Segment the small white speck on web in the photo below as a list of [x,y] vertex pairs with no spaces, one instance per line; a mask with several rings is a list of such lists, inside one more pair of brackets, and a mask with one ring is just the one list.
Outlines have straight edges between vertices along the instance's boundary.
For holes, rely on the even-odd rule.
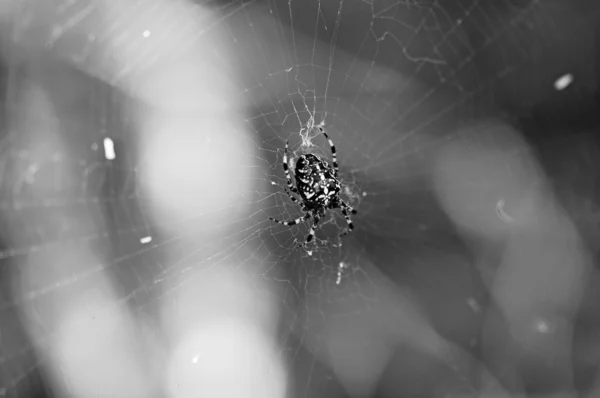
[[116,155],[114,149],[114,143],[111,138],[106,137],[104,140],[104,145],[105,157],[107,160],[111,160],[115,159]]
[[33,184],[35,181],[35,177],[37,173],[40,169],[39,164],[35,163],[29,166],[25,174],[24,181],[29,184]]
[[547,333],[550,329],[549,325],[546,321],[542,320],[538,320],[535,324],[535,328],[538,332],[543,333]]
[[152,241],[152,237],[151,236],[147,236],[142,238],[141,237],[140,241],[143,245],[144,244],[148,243]]
[[474,312],[479,312],[481,311],[481,307],[479,303],[472,297],[471,297],[467,299],[467,303],[471,308]]
[[149,30],[144,30],[142,34],[144,38],[146,38],[150,37],[151,33]]
[[567,73],[558,78],[554,83],[554,86],[557,91],[560,91],[565,89],[570,85],[571,85],[574,79],[573,75],[569,73]]
[[497,202],[496,207],[496,212],[500,219],[507,223],[514,223],[516,220],[512,217],[507,214],[504,210],[505,200],[501,199]]

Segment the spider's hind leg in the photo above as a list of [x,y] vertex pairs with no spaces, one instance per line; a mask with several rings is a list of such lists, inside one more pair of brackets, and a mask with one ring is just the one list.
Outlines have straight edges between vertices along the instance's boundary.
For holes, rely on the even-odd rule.
[[277,223],[288,226],[292,226],[303,223],[310,218],[311,214],[310,213],[306,213],[303,217],[300,217],[294,220],[285,221],[281,221],[273,218],[271,217],[267,217],[271,220]]
[[341,201],[339,208],[340,208],[343,215],[347,223],[347,229],[340,234],[339,237],[342,237],[347,235],[351,232],[352,232],[354,228],[352,220],[349,215],[348,212],[349,211],[353,214],[357,214],[357,211],[343,201]]
[[345,208],[343,207],[342,206],[341,210],[344,217],[347,223],[347,229],[342,232],[339,236],[340,237],[346,236],[347,235],[351,232],[352,232],[354,228],[353,225],[352,221],[349,216]]
[[351,214],[355,215],[359,212],[351,206],[346,203],[345,203],[342,199],[340,208],[345,208],[351,212]]
[[320,219],[320,215],[316,214],[312,217],[314,218],[314,222],[310,229],[305,241],[303,244],[299,245],[299,247],[306,249],[309,256],[312,256],[312,250],[308,250],[306,247],[313,239],[315,237],[315,233],[319,225]]

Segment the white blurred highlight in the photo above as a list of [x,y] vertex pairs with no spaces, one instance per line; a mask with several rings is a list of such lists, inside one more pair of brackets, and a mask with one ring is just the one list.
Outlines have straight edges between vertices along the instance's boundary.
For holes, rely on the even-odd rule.
[[[234,114],[228,117],[204,116],[180,119],[176,113],[156,117],[148,115],[143,123],[145,138],[141,144],[146,160],[141,171],[143,182],[154,201],[157,216],[169,221],[178,230],[188,224],[206,228],[206,234],[212,234],[216,225],[222,225],[230,218],[235,219],[244,208],[235,206],[240,203],[243,193],[249,190],[245,176],[251,172],[247,169],[239,167],[239,161],[250,149],[245,147],[241,131],[241,124],[237,124]],[[217,210],[230,209],[224,213]]]
[[163,303],[163,321],[168,338],[173,342],[173,349],[168,365],[166,384],[172,397],[207,396],[240,396],[246,390],[245,396],[270,397],[285,397],[286,386],[285,375],[282,364],[273,344],[273,335],[276,323],[274,300],[258,293],[265,290],[268,286],[257,287],[249,273],[236,271],[227,265],[221,265],[216,269],[200,272],[195,276],[187,274],[171,298]]
[[[141,158],[140,176],[143,188],[151,199],[157,225],[178,236],[189,233],[206,248],[221,251],[229,248],[218,248],[220,229],[246,212],[242,195],[250,190],[252,168],[239,166],[249,151],[237,94],[236,62],[227,45],[219,42],[218,27],[211,26],[214,15],[199,8],[176,1],[161,3],[154,11],[141,15],[131,22],[130,31],[152,31],[150,35],[136,41],[134,48],[117,46],[115,70],[125,78],[124,85],[145,103],[136,110]],[[175,288],[162,304],[162,322],[170,350],[166,364],[164,386],[172,398],[213,396],[226,397],[254,396],[264,398],[280,398],[286,394],[285,373],[273,342],[275,304],[258,292],[269,291],[270,286],[256,287],[251,274],[258,271],[255,264],[247,261],[251,256],[241,254],[246,272],[233,271],[230,264],[201,263],[196,271],[193,265],[175,263],[171,269]],[[117,19],[130,4],[108,3],[107,13]],[[129,68],[131,59],[143,59],[153,53],[153,62],[142,68]],[[181,247],[172,252],[164,251],[174,259],[181,259]],[[163,20],[178,22],[167,29]],[[186,247],[185,253],[193,253],[196,247]],[[210,35],[202,31],[211,25]]]
[[106,66],[114,80],[133,96],[163,111],[169,111],[186,115],[195,113],[205,115],[215,114],[226,115],[233,109],[239,108],[236,60],[220,31],[220,27],[215,23],[221,16],[204,7],[183,0],[155,1],[151,8],[132,0],[102,0],[105,21],[114,21],[115,28],[107,25],[107,38],[110,42],[110,62]]
[[[520,151],[524,148],[512,130],[502,125],[490,121],[479,124],[463,133],[471,135],[466,140],[472,140],[469,146],[463,146],[461,142],[452,143],[440,151],[434,167],[434,187],[438,193],[439,200],[455,223],[470,233],[494,240],[503,237],[511,228],[506,221],[522,221],[525,214],[516,217],[514,203],[519,201],[533,187],[539,183],[536,169],[532,166],[530,160]],[[490,137],[498,137],[496,142]],[[477,137],[478,132],[482,137]]]
[[243,397],[280,398],[284,396],[285,388],[285,379],[278,359],[268,337],[251,323],[228,318],[214,319],[204,327],[190,331],[177,345],[168,364],[168,373],[166,385],[169,396],[175,398],[202,397],[215,397],[232,398]]
[[137,346],[127,314],[111,295],[106,285],[102,288],[76,294],[70,304],[62,303],[63,309],[68,309],[61,320],[57,336],[51,345],[52,356],[60,370],[56,375],[56,380],[62,380],[67,390],[78,397],[84,397],[97,395],[128,398],[147,397],[151,392],[151,385],[136,354],[141,347]]
[[[137,346],[132,338],[133,329],[127,311],[117,301],[108,279],[98,268],[102,267],[91,246],[79,243],[75,245],[66,241],[61,244],[49,244],[34,255],[28,256],[17,289],[17,294],[28,298],[24,309],[27,329],[36,345],[50,365],[45,370],[50,373],[54,389],[76,397],[85,397],[98,394],[116,397],[146,397],[155,386],[150,383],[136,355]],[[55,129],[59,126],[48,121],[56,120],[43,89],[48,79],[60,79],[42,67],[31,74],[32,87],[24,92],[23,119],[19,127],[22,139],[28,141],[24,147],[31,148],[30,161],[55,171],[56,180],[30,179],[29,187],[36,197],[43,198],[51,195],[57,189],[69,192],[76,173],[67,162],[55,162],[51,160],[68,150],[68,144],[60,139]],[[39,215],[38,222],[47,223],[58,230],[67,226],[92,234],[97,234],[94,228],[95,222],[91,214],[82,211],[76,215],[53,208]],[[13,225],[16,232],[19,225]]]
[[[157,217],[170,222],[175,230],[184,227],[185,220],[202,215],[204,227],[223,224],[229,217],[233,218],[245,209],[235,206],[247,188],[249,169],[240,167],[239,162],[246,151],[244,125],[239,105],[236,69],[229,66],[237,64],[226,43],[220,43],[217,27],[212,27],[210,34],[202,30],[218,16],[199,7],[179,1],[157,3],[149,12],[142,6],[143,12],[130,22],[127,32],[153,32],[149,35],[136,34],[126,46],[115,36],[113,73],[122,76],[124,87],[144,103],[137,111],[140,150],[143,158],[140,170],[142,183],[153,200]],[[119,20],[124,12],[141,5],[129,2],[107,1],[106,12],[108,19]],[[216,210],[230,208],[230,214],[218,217]],[[132,60],[139,62],[132,66]]]
[[[171,397],[214,396],[284,397],[287,389],[285,371],[273,338],[277,307],[267,293],[271,286],[258,287],[252,278],[256,270],[257,255],[240,254],[247,273],[232,271],[228,264],[201,264],[224,272],[218,274],[200,273],[198,279],[178,268],[182,252],[165,250],[173,278],[175,297],[166,295],[161,315],[162,329],[149,327],[142,319],[132,317],[127,306],[117,299],[101,259],[97,258],[92,247],[61,245],[40,257],[32,256],[24,274],[20,293],[24,296],[50,285],[59,294],[27,299],[32,303],[26,310],[33,341],[40,342],[50,334],[54,338],[47,344],[39,344],[50,365],[47,370],[56,390],[79,398],[97,395],[130,398],[151,396],[163,387]],[[217,226],[226,226],[246,210],[239,198],[249,190],[251,168],[238,166],[250,149],[246,147],[235,72],[237,63],[225,44],[219,42],[218,28],[212,25],[214,14],[183,1],[155,1],[151,8],[134,1],[98,0],[89,19],[82,21],[107,31],[94,33],[104,38],[98,52],[111,54],[93,72],[141,101],[134,111],[139,141],[141,185],[151,200],[157,225],[169,225],[167,232],[185,236],[187,227],[205,229],[194,238],[212,237],[210,249],[223,252],[230,249],[219,245]],[[100,234],[94,226],[104,224],[88,215],[46,214],[50,222],[66,223],[93,236]],[[33,133],[31,147],[39,152],[39,161],[70,149],[65,143],[45,141]],[[59,183],[73,181],[66,169],[56,171],[57,179],[50,182],[38,181],[32,190],[42,198]],[[51,120],[53,112],[33,103],[22,108],[37,113],[25,116],[24,121]],[[107,158],[114,158],[112,141],[104,141]],[[32,126],[31,131],[48,133],[52,126]],[[81,33],[85,28],[60,31],[65,35]],[[193,254],[195,247],[186,247],[185,252]],[[45,120],[38,114],[47,111]]]

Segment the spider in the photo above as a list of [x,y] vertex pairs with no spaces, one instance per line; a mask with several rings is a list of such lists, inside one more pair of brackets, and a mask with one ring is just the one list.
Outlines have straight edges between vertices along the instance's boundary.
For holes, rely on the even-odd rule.
[[[325,217],[326,210],[340,209],[347,223],[348,228],[339,237],[345,236],[353,230],[353,223],[348,213],[357,214],[356,210],[346,203],[339,195],[341,188],[341,184],[338,178],[339,167],[337,162],[335,144],[321,128],[320,130],[328,141],[332,155],[332,168],[327,161],[314,154],[305,154],[300,156],[296,163],[294,173],[296,186],[293,185],[288,164],[288,151],[289,141],[286,141],[282,165],[287,181],[287,188],[282,187],[286,193],[294,203],[298,204],[305,213],[305,215],[294,220],[282,221],[269,217],[273,221],[286,226],[292,226],[306,222],[312,217],[314,221],[304,242],[300,247],[304,247],[311,242],[319,225],[320,220]],[[293,195],[299,195],[300,199]],[[313,253],[309,251],[309,256]]]

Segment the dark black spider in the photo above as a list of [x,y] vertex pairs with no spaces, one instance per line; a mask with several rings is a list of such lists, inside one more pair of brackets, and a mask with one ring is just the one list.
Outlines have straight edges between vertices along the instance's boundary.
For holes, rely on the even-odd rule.
[[[324,217],[327,209],[340,209],[346,220],[348,227],[340,236],[344,236],[353,230],[353,224],[348,212],[356,215],[357,211],[343,201],[340,197],[341,185],[338,178],[338,166],[335,147],[332,141],[325,132],[321,130],[329,143],[332,155],[333,168],[324,160],[314,154],[305,154],[299,157],[295,165],[294,174],[296,186],[292,184],[288,163],[288,148],[289,142],[286,142],[282,164],[287,181],[287,188],[283,188],[292,201],[300,205],[305,215],[294,220],[288,221],[280,221],[270,217],[269,219],[282,225],[291,226],[305,222],[312,217],[314,222],[302,247],[311,242],[319,225],[320,220]],[[296,198],[293,194],[299,195],[300,199]]]

